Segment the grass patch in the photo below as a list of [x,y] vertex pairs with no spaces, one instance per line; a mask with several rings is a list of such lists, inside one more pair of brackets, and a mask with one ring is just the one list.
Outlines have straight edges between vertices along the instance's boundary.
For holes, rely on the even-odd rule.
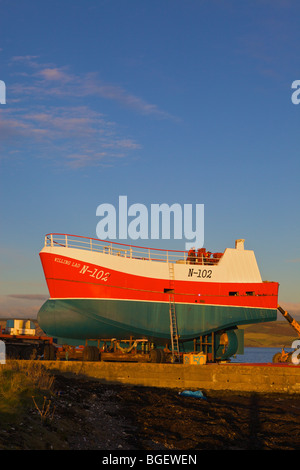
[[8,361],[0,366],[0,420],[2,428],[9,423],[17,422],[28,410],[35,406],[33,396],[37,404],[42,404],[46,398],[51,396],[54,379],[40,363],[36,361],[28,361],[24,362],[12,361]]
[[260,347],[283,347],[281,346],[291,347],[292,342],[296,339],[299,339],[298,335],[288,322],[284,320],[285,321],[279,321],[262,323],[239,326],[239,329],[244,329],[244,333],[245,337],[244,342],[245,347],[253,346]]

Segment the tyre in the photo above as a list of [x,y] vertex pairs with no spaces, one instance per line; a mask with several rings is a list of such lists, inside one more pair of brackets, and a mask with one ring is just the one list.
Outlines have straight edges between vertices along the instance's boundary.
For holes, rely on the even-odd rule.
[[92,346],[93,352],[93,361],[98,361],[99,359],[99,351],[97,347],[96,346]]
[[90,361],[92,356],[91,350],[89,346],[86,346],[83,351],[83,361]]
[[163,349],[159,349],[160,353],[160,363],[164,363],[166,362],[166,358],[165,353]]
[[53,345],[51,344],[46,344],[44,348],[44,360],[55,360],[56,357],[55,353],[55,349]]
[[98,361],[99,359],[99,351],[97,347],[95,346],[87,346],[84,348],[83,355],[83,360],[86,361]]
[[15,346],[8,345],[6,350],[7,358],[12,360],[14,359],[18,359],[19,357],[19,352],[17,347]]
[[272,362],[275,363],[280,363],[282,362],[281,357],[282,359],[282,356],[280,352],[276,353],[273,357],[273,358]]
[[38,351],[36,348],[33,348],[31,352],[31,356],[30,358],[31,360],[35,360],[37,359]]
[[150,352],[150,362],[153,363],[160,363],[162,358],[161,351],[160,349],[152,349]]
[[287,359],[287,363],[292,364],[293,364],[292,357],[293,352],[290,352],[288,355]]
[[31,347],[27,347],[22,351],[21,358],[21,359],[28,360],[30,360],[32,355],[32,349]]

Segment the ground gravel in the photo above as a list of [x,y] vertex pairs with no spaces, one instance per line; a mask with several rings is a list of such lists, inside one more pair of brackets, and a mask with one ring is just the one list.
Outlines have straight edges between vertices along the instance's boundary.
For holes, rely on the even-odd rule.
[[[56,375],[54,385],[54,391],[51,403],[53,417],[41,425],[39,433],[36,424],[40,417],[35,409],[12,430],[6,430],[6,445],[16,439],[15,448],[28,448],[113,451],[118,450],[170,451],[227,450],[300,450],[300,395],[245,393],[222,391],[203,390],[205,398],[182,397],[179,390],[135,386],[102,384],[95,380]],[[33,435],[29,445],[21,431],[29,426],[37,433],[36,440]],[[3,446],[3,434],[0,433],[0,442]]]

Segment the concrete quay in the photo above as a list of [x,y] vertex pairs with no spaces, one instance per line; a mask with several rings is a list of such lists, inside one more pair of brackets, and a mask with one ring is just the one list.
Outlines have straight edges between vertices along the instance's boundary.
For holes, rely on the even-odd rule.
[[197,390],[195,389],[210,390],[229,390],[237,392],[280,393],[296,394],[300,393],[300,366],[269,364],[239,364],[233,363],[196,365],[172,364],[133,363],[61,361],[48,361],[42,363],[51,371],[65,375],[70,375],[84,376],[96,379],[105,384],[116,383],[140,386]]

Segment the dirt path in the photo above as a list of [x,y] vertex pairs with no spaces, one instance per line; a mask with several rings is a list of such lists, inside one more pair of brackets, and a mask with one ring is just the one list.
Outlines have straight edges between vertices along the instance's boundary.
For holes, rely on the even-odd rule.
[[111,450],[172,450],[187,451],[222,449],[242,449],[246,450],[263,449],[300,449],[300,396],[270,395],[205,391],[206,399],[181,397],[177,390],[115,385],[105,385],[93,380],[77,379],[55,376],[55,394],[52,400],[53,419],[41,424],[37,410],[33,409],[30,413],[12,428],[0,433],[0,448],[34,449]]

